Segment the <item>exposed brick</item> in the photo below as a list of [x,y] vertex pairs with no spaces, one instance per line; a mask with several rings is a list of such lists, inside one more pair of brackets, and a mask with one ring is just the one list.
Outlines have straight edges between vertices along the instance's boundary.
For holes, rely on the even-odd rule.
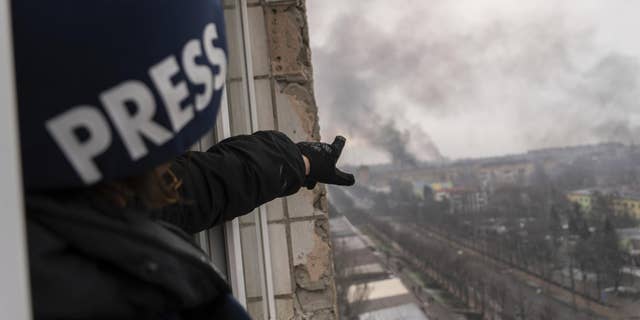
[[305,265],[296,265],[294,272],[296,284],[301,288],[306,290],[313,291],[323,290],[327,288],[327,278],[323,277],[314,281],[311,280],[309,273]]
[[327,219],[319,219],[315,221],[315,231],[316,235],[320,237],[322,241],[327,242],[329,245],[330,241],[329,223]]
[[326,310],[321,310],[316,312],[308,318],[310,319],[308,320],[330,320],[335,319],[337,318],[334,310],[332,309],[328,309]]
[[281,199],[276,199],[268,203],[267,202],[268,221],[273,221],[280,220],[284,218],[284,211],[283,200]]
[[311,139],[310,128],[314,125],[307,123],[297,110],[300,109],[299,103],[295,99],[295,97],[284,93],[276,87],[275,97],[277,114],[277,121],[279,125],[278,129],[289,136],[293,141],[302,141]]
[[291,233],[293,253],[293,262],[294,266],[301,265],[306,265],[312,281],[317,281],[329,267],[329,262],[330,248],[327,242],[322,239],[315,231],[315,221],[301,221],[291,223]]
[[333,298],[328,291],[308,291],[303,289],[299,289],[296,293],[297,299],[301,308],[303,313],[318,311],[320,310],[333,308],[334,304]]
[[294,110],[302,121],[303,127],[312,140],[319,139],[319,132],[317,108],[311,87],[308,84],[304,86],[296,83],[291,83],[282,88],[282,93],[291,98],[291,104],[294,108]]
[[[318,111],[313,90],[312,67],[305,4],[304,0],[267,0],[262,2],[269,49],[270,62],[274,100],[273,107],[275,111],[277,128],[296,141],[320,141],[318,118]],[[294,316],[290,318],[278,310],[278,319],[332,320],[338,318],[336,314],[336,298],[333,265],[328,228],[326,190],[323,185],[319,185],[312,191],[304,190],[292,197],[287,198],[287,218],[294,221],[286,221],[291,251],[290,256],[293,294]]]
[[313,205],[314,197],[314,193],[310,190],[304,189],[293,195],[287,198],[287,203],[290,217],[302,217],[313,216],[315,213],[315,209]]
[[273,76],[277,78],[285,78],[289,81],[307,81],[311,79],[311,68],[310,51],[306,37],[306,18],[300,6],[285,3],[272,5],[266,10],[265,15],[266,20],[272,59],[271,63]]
[[295,314],[293,300],[289,299],[276,299],[276,315],[277,319],[286,320],[294,319]]

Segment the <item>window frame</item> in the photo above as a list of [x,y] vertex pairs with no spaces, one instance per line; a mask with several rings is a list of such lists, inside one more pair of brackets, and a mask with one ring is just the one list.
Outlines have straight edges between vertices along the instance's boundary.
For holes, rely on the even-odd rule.
[[12,257],[3,262],[0,274],[0,309],[4,317],[12,319],[31,319],[32,315],[28,271],[26,231],[22,188],[17,107],[13,53],[10,0],[0,0],[0,106],[0,127],[4,133],[0,135],[0,166],[3,178],[0,184],[0,202],[3,207],[3,212],[0,216],[0,254],[4,257]]
[[[249,124],[249,131],[252,132],[259,130],[258,117],[254,76],[249,22],[248,5],[247,0],[233,0],[237,10],[239,24],[237,29],[239,34],[235,35],[226,34],[228,39],[233,36],[238,36],[240,41],[242,78],[242,92],[248,95],[242,97],[245,101],[244,106],[248,107],[248,111],[244,120]],[[264,319],[276,319],[275,291],[273,278],[268,223],[268,212],[266,204],[255,209],[255,220],[258,255],[261,284],[263,316]],[[231,249],[241,254],[241,245]],[[244,270],[237,269],[236,272],[244,274]],[[234,219],[235,223],[239,224],[238,219]],[[240,301],[246,303],[246,291],[244,301]]]
[[[251,45],[251,36],[249,32],[249,17],[247,0],[232,0],[234,9],[234,21],[227,21],[227,23],[237,23],[236,28],[226,28],[228,42],[237,40],[239,44],[239,60],[241,76],[242,77],[240,95],[232,98],[241,101],[240,108],[246,109],[240,123],[233,124],[231,114],[232,105],[228,95],[232,94],[230,87],[230,74],[228,74],[214,131],[218,141],[229,137],[239,128],[244,128],[251,132],[259,131],[258,117]],[[275,294],[268,227],[268,213],[266,205],[262,205],[254,210],[257,252],[248,252],[244,254],[257,254],[260,275],[263,319],[277,319],[276,311]],[[248,239],[243,240],[240,219],[236,218],[225,223],[223,229],[224,234],[227,265],[227,280],[231,287],[233,295],[243,307],[247,308],[248,302],[242,243]],[[212,229],[199,233],[196,238],[206,252],[211,253],[209,242]],[[235,34],[229,33],[233,29],[237,30]],[[229,64],[227,72],[231,68]]]

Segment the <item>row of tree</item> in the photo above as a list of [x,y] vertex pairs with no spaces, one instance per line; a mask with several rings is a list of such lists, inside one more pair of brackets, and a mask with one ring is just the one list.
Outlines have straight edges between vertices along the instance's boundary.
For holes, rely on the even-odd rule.
[[422,211],[411,214],[405,214],[405,219],[415,220],[424,227],[440,232],[446,237],[465,244],[494,258],[585,295],[596,300],[602,300],[602,288],[613,287],[616,291],[624,279],[623,267],[630,262],[629,256],[621,247],[615,226],[632,226],[638,224],[631,215],[616,214],[613,205],[613,197],[597,193],[593,194],[591,210],[587,213],[578,205],[569,203],[561,193],[554,189],[544,190],[537,188],[516,187],[496,192],[486,210],[469,214],[453,215],[445,208],[439,208],[437,204],[424,206]]
[[497,268],[477,258],[435,239],[397,228],[393,221],[355,211],[351,211],[347,216],[359,226],[374,230],[375,234],[384,240],[397,243],[403,250],[406,261],[421,269],[425,275],[439,283],[440,286],[455,296],[468,306],[481,314],[483,319],[517,319],[522,320],[533,319],[542,320],[555,319],[559,312],[549,299],[544,299],[536,304],[530,297],[531,293],[522,284],[510,282],[505,278]]

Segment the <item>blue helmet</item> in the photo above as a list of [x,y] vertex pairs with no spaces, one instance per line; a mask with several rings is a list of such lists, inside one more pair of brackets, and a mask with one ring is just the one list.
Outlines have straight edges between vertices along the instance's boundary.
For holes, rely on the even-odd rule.
[[140,174],[184,152],[214,125],[224,88],[227,64],[227,53],[222,6],[219,0],[101,0],[91,1],[69,0],[48,1],[38,0],[12,1],[15,62],[24,184],[27,190],[43,190],[80,187]]

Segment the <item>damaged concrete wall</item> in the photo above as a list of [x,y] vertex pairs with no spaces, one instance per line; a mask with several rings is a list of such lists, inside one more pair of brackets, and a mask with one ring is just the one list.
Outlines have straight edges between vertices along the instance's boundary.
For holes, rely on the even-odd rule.
[[[279,129],[295,141],[315,141],[320,140],[317,110],[314,96],[311,57],[305,5],[305,1],[248,0],[248,9],[254,77],[259,129]],[[319,185],[313,190],[304,189],[295,195],[274,201],[267,206],[272,266],[278,319],[337,319],[334,276],[327,212],[326,189]],[[258,299],[248,296],[249,309],[256,318],[262,318],[257,303]],[[252,301],[256,301],[256,307],[252,307]]]
[[[278,129],[297,141],[306,140],[320,140],[317,110],[313,89],[311,56],[305,5],[304,1],[271,1],[264,5],[265,19],[269,44],[271,67]],[[290,265],[293,271],[292,278],[295,317],[301,319],[336,319],[335,288],[331,247],[328,227],[326,193],[324,186],[319,186],[312,190],[304,190],[297,194],[284,200],[292,254]]]

